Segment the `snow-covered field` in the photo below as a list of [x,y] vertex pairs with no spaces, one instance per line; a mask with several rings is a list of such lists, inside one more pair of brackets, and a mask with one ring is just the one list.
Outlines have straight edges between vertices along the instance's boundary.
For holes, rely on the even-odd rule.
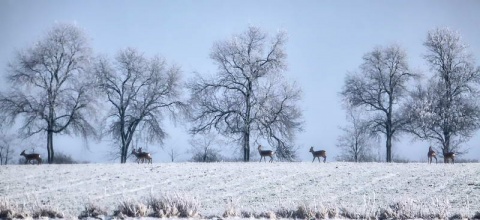
[[176,194],[196,199],[201,207],[199,211],[202,216],[221,216],[229,205],[250,212],[264,212],[282,207],[295,209],[300,203],[313,206],[345,208],[355,213],[378,207],[387,207],[398,202],[405,204],[413,203],[423,209],[421,206],[445,210],[449,213],[473,216],[476,211],[480,211],[480,164],[430,164],[422,163],[400,164],[372,163],[345,163],[337,162],[325,163],[311,162],[293,163],[263,163],[253,162],[248,163],[197,163],[121,164],[42,165],[18,165],[0,166],[0,198],[20,204],[39,203],[55,207],[67,215],[76,216],[82,211],[87,203],[92,202],[104,207],[110,212],[116,209],[120,201],[132,199],[141,201],[148,197],[163,194]]

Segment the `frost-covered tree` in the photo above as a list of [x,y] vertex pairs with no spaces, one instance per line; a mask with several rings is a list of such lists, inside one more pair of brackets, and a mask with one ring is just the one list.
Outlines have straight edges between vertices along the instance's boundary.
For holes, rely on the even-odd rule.
[[46,135],[46,146],[48,154],[48,162],[52,163],[54,159],[54,149],[53,138],[54,134],[78,134],[85,138],[95,134],[95,130],[92,124],[95,114],[95,96],[91,81],[87,71],[91,57],[91,51],[85,33],[78,27],[71,24],[57,24],[48,31],[44,37],[29,48],[18,52],[13,62],[8,65],[7,78],[11,89],[6,93],[0,95],[0,113],[3,119],[10,123],[15,123],[17,117],[22,118],[20,130],[24,136],[29,137],[37,134]]
[[191,103],[193,108],[192,117],[193,126],[191,132],[195,134],[209,132],[212,128],[224,136],[237,139],[242,148],[244,161],[250,161],[250,145],[258,138],[266,139],[276,150],[276,157],[290,161],[296,156],[293,146],[294,134],[302,129],[301,112],[297,104],[301,97],[301,91],[292,83],[287,83],[282,74],[286,69],[286,55],[284,47],[287,36],[283,33],[279,33],[270,39],[267,34],[256,27],[251,27],[243,33],[233,36],[230,40],[220,41],[214,44],[210,57],[218,67],[217,74],[207,77],[197,75],[189,84],[191,95]]
[[150,58],[146,58],[143,54],[132,48],[128,48],[123,50],[119,51],[113,62],[106,58],[98,58],[94,70],[100,90],[105,94],[107,100],[111,107],[107,117],[108,129],[108,133],[112,135],[116,143],[115,150],[118,154],[122,163],[126,163],[131,144],[137,132],[142,132],[141,137],[146,137],[148,142],[162,142],[166,135],[161,123],[164,119],[166,112],[175,119],[186,106],[180,99],[182,90],[181,83],[181,72],[179,68],[175,66],[168,66],[165,60],[157,56]]
[[386,141],[386,162],[392,162],[392,141],[395,136],[401,129],[405,121],[400,111],[398,111],[401,102],[407,94],[407,82],[416,75],[410,72],[407,62],[406,53],[398,46],[379,47],[368,53],[363,56],[363,62],[360,67],[360,72],[346,75],[345,84],[341,93],[347,103],[353,107],[363,107],[373,115],[367,123],[371,124],[369,127],[372,132],[384,134]]
[[6,165],[10,162],[12,161],[14,152],[13,146],[12,146],[14,143],[13,135],[2,132],[0,132],[0,165]]
[[217,140],[214,135],[210,134],[206,134],[192,138],[189,142],[191,146],[189,150],[190,153],[192,153],[192,158],[190,159],[194,162],[217,162],[222,160],[222,156],[219,149],[215,148],[215,146],[220,144],[222,142],[218,140]]
[[427,50],[425,59],[428,63],[433,74],[432,78],[428,82],[426,86],[419,85],[412,93],[410,100],[406,106],[406,111],[409,117],[410,123],[407,130],[422,139],[431,140],[437,142],[443,153],[454,151],[458,153],[460,150],[460,144],[470,139],[475,131],[479,129],[480,109],[478,98],[480,94],[478,88],[480,81],[480,68],[475,66],[473,55],[467,51],[467,46],[463,43],[459,33],[446,28],[439,28],[429,32],[426,40],[424,44]]
[[181,155],[182,154],[177,151],[179,150],[173,147],[171,147],[167,150],[166,151],[172,163],[173,162],[175,161],[177,157]]
[[341,128],[343,134],[338,137],[337,142],[337,147],[342,150],[338,157],[339,160],[358,162],[370,161],[374,161],[374,156],[371,151],[374,144],[374,140],[376,139],[376,135],[371,133],[371,129],[368,127],[372,124],[360,116],[364,113],[357,109],[351,107],[347,107],[347,121],[350,124]]

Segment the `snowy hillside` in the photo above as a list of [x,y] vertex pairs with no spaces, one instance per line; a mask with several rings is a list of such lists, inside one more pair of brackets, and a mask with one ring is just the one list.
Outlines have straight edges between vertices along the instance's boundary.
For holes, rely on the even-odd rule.
[[0,197],[19,204],[38,203],[55,207],[67,215],[78,216],[88,202],[93,202],[113,212],[121,201],[128,199],[141,200],[157,194],[176,194],[196,199],[200,204],[199,213],[203,216],[221,216],[229,205],[250,212],[263,212],[280,208],[295,208],[302,204],[320,207],[336,207],[360,213],[379,207],[388,207],[396,203],[409,204],[425,211],[434,211],[445,212],[449,215],[456,214],[472,216],[476,211],[480,211],[480,164],[430,164],[341,163],[264,163],[253,162],[249,163],[176,163],[147,165],[130,163],[126,164],[45,165],[18,165],[0,166]]

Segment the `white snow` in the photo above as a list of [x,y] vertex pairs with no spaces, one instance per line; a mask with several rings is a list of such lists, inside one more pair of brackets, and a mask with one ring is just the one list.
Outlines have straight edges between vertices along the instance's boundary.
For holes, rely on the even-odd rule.
[[250,162],[246,163],[195,163],[119,164],[44,165],[16,165],[0,166],[0,197],[19,204],[37,202],[56,207],[68,215],[78,216],[88,202],[93,202],[106,208],[111,214],[120,202],[126,199],[135,199],[142,202],[152,195],[177,194],[196,198],[201,205],[200,213],[204,216],[213,215],[222,215],[228,204],[232,202],[241,210],[263,212],[283,207],[295,208],[300,204],[318,204],[328,207],[347,207],[354,210],[361,210],[368,206],[386,207],[400,201],[415,201],[419,203],[446,203],[443,208],[448,208],[450,213],[458,213],[471,216],[480,209],[480,164],[431,164],[421,163],[399,164],[375,163],[343,163],[339,162],[323,163],[314,162],[288,163],[277,162],[273,163]]

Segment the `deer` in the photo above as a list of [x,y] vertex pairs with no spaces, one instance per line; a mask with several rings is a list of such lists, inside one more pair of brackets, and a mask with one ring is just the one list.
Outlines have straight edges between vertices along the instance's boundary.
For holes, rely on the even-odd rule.
[[[142,152],[142,147],[138,148],[138,149],[137,153],[140,154],[147,154],[151,156],[150,154],[146,152]],[[143,158],[141,159],[143,164],[144,161],[146,161],[144,160],[148,158]]]
[[454,164],[454,160],[456,155],[455,154],[454,152],[446,152],[448,153],[444,153],[444,159],[445,163],[449,163],[449,160],[451,160],[451,163]]
[[261,162],[261,161],[263,157],[266,163],[266,158],[267,156],[271,158],[270,159],[269,162],[273,162],[273,156],[275,153],[274,151],[270,150],[262,150],[262,146],[260,145],[259,144],[258,149],[259,153],[261,157],[259,162]]
[[429,150],[427,155],[428,159],[428,163],[431,164],[433,160],[434,157],[435,159],[437,164],[437,160],[436,153],[432,148],[430,145]]
[[147,163],[152,163],[152,158],[150,154],[151,153],[143,152],[142,153],[141,149],[140,147],[139,152],[137,152],[134,147],[131,154],[135,155],[137,158],[137,160],[136,160],[138,164],[139,164],[141,160],[143,164],[147,159]]
[[23,150],[20,155],[25,157],[26,161],[25,164],[29,163],[30,161],[35,160],[37,161],[37,165],[39,165],[43,162],[42,161],[40,154],[32,153],[34,154],[25,154],[25,150]]
[[318,159],[318,161],[321,162],[320,160],[320,156],[321,157],[325,158],[323,160],[324,164],[326,162],[326,158],[327,158],[326,152],[325,150],[315,151],[314,152],[313,146],[312,146],[309,151],[310,152],[312,153],[313,157],[312,163],[314,162],[317,157]]

